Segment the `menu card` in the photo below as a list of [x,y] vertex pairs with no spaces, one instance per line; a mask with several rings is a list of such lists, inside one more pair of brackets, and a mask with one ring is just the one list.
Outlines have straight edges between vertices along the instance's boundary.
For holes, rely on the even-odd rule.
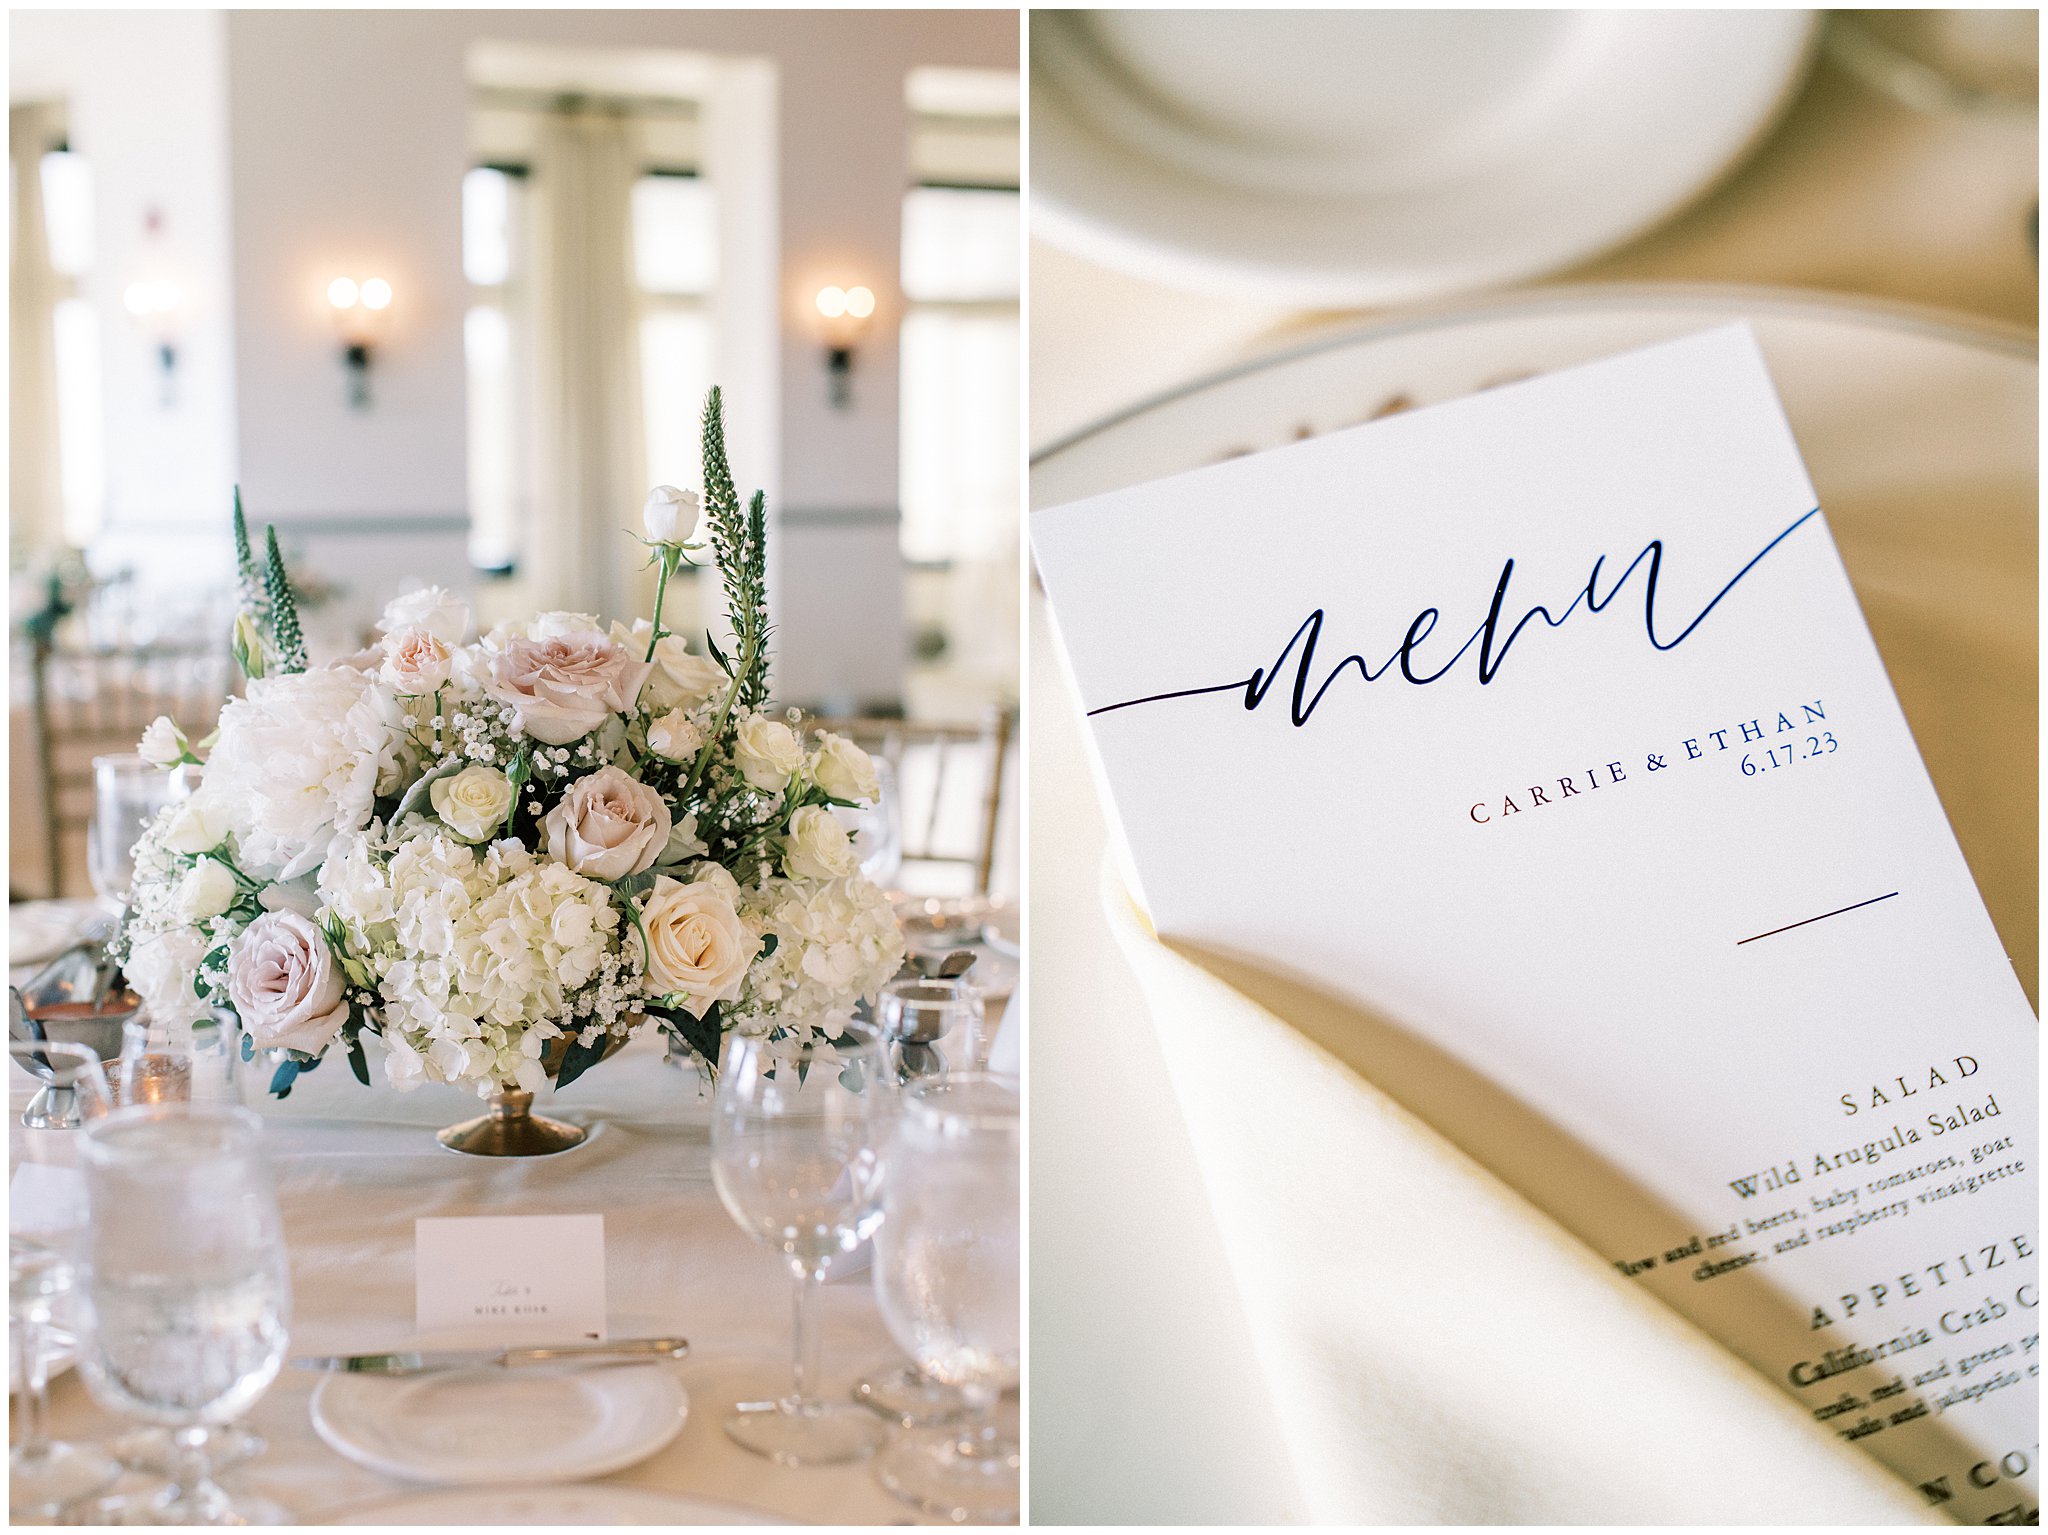
[[1817,1422],[1891,1466],[1947,1515],[1986,1523],[2037,1518],[2036,1024],[1970,877],[1874,648],[1751,332],[1738,324],[1035,515],[1035,552],[1138,895],[1160,932],[1288,1015],[1576,1231],[1629,1282],[1650,1289],[1778,1382]]

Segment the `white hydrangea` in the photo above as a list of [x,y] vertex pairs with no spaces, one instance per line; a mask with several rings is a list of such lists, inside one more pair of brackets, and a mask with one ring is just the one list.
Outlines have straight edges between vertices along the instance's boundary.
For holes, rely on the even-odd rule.
[[400,753],[404,718],[395,696],[364,673],[346,668],[323,668],[251,681],[246,698],[229,700],[222,712],[219,737],[205,768],[207,789],[229,807],[243,871],[259,878],[290,878],[314,868],[335,833],[358,830],[369,822],[380,780],[390,783],[401,778]]
[[337,839],[322,877],[323,915],[339,922],[351,959],[378,993],[389,1079],[399,1087],[430,1081],[461,1082],[486,1095],[501,1085],[537,1090],[547,1078],[541,1061],[547,1045],[573,1017],[619,1018],[627,995],[617,937],[620,915],[602,886],[509,840],[474,849],[442,833],[422,830],[385,858],[369,836]]
[[776,937],[775,951],[754,964],[738,1015],[762,1023],[793,1025],[847,1013],[859,998],[871,999],[902,965],[904,943],[885,894],[869,880],[856,876],[819,882],[770,878],[751,894],[746,911],[762,933]]

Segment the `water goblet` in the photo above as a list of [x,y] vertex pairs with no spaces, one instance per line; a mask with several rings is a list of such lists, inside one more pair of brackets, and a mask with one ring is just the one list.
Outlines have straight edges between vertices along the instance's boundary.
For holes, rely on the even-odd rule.
[[982,1038],[984,1013],[982,993],[976,985],[963,977],[902,977],[885,984],[876,1002],[876,1017],[883,1033],[899,1046],[900,1077],[935,1074],[944,1067],[935,1047],[942,1038],[959,1036],[976,1070],[983,1064],[986,1046]]
[[95,812],[88,828],[87,857],[89,878],[103,905],[117,911],[126,906],[133,880],[133,848],[154,816],[178,795],[172,774],[136,754],[97,756],[92,761],[95,785]]
[[1001,1393],[1018,1382],[1021,1358],[1020,1097],[1016,1080],[982,1073],[959,1073],[904,1088],[884,1157],[883,1220],[875,1242],[875,1289],[885,1325],[926,1377],[959,1390],[967,1410],[953,1426],[909,1429],[898,1434],[876,1463],[882,1485],[924,1512],[954,1522],[1005,1522],[1018,1518],[1020,1451],[998,1428],[994,1413]]
[[210,1015],[176,1028],[156,1021],[144,1011],[124,1024],[121,1054],[114,1068],[113,1085],[117,1102],[123,1106],[188,1102],[239,1102],[235,1065],[239,1042],[232,1030]]
[[[10,1328],[13,1342],[12,1383],[20,1398],[20,1433],[9,1455],[9,1505],[12,1514],[48,1514],[111,1483],[121,1470],[114,1458],[96,1447],[52,1440],[48,1432],[48,1376],[58,1332],[77,1281],[79,1239],[85,1216],[83,1200],[68,1202],[47,1191],[24,1198],[15,1177],[31,1152],[52,1145],[59,1132],[46,1130],[35,1137],[10,1137],[10,1181],[18,1190],[10,1208]],[[107,1113],[108,1088],[96,1053],[76,1043],[9,1041],[10,1055],[51,1087],[60,1089],[80,1119]],[[76,1177],[66,1169],[59,1177]]]
[[128,1106],[90,1125],[83,1142],[92,1217],[86,1245],[88,1279],[82,1290],[82,1374],[93,1397],[106,1409],[170,1431],[169,1485],[157,1493],[114,1496],[89,1506],[78,1522],[205,1525],[285,1522],[284,1510],[255,1500],[233,1499],[215,1482],[208,1430],[228,1424],[252,1407],[273,1382],[285,1360],[290,1301],[286,1254],[275,1196],[260,1148],[261,1120],[244,1108],[214,1103],[171,1103]]
[[848,1401],[830,1402],[819,1397],[819,1338],[815,1315],[816,1292],[833,1264],[854,1251],[879,1223],[879,1145],[886,1130],[891,1090],[881,1036],[872,1024],[847,1018],[780,1038],[727,1036],[714,1100],[712,1139],[713,1182],[729,1214],[755,1240],[781,1251],[794,1283],[794,1343],[791,1393],[772,1404],[742,1404],[724,1421],[728,1434],[742,1446],[785,1465],[841,1464],[874,1453],[886,1431],[877,1416]]

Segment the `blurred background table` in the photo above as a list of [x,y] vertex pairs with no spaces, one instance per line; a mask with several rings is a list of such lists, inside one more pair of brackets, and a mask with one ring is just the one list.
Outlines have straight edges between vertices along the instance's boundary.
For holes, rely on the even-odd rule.
[[[1035,583],[1030,644],[1031,889],[1033,1326],[1032,1516],[1036,1522],[1266,1522],[1299,1520],[1302,1511],[1145,1004],[1102,918],[1098,885],[1108,829],[1086,763],[1082,732]],[[1784,116],[1747,159],[1691,207],[1629,244],[1533,286],[1639,282],[1738,283],[1896,300],[2033,330],[2037,320],[2038,116],[2029,109],[1931,110],[1881,88],[1851,65],[1825,25],[1809,73]],[[1031,246],[1030,433],[1034,456],[1094,422],[1205,375],[1335,327],[1363,325],[1389,312],[1304,312],[1171,289],[1039,242]],[[1101,1155],[1106,1124],[1118,1126],[1116,1157]]]

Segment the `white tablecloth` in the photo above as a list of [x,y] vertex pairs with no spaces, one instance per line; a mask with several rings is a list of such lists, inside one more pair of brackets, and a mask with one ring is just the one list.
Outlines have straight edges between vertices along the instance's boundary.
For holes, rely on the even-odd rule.
[[[479,1112],[479,1100],[442,1086],[404,1094],[357,1084],[343,1059],[330,1060],[263,1111],[291,1258],[294,1353],[362,1352],[396,1347],[410,1338],[414,1311],[413,1221],[419,1217],[601,1212],[604,1217],[611,1336],[681,1335],[691,1341],[691,1355],[675,1367],[689,1396],[689,1417],[678,1439],[653,1458],[605,1480],[621,1485],[723,1499],[804,1523],[910,1522],[912,1510],[879,1487],[868,1464],[802,1469],[780,1467],[738,1448],[720,1424],[730,1403],[780,1395],[788,1382],[791,1317],[788,1274],[777,1254],[748,1240],[718,1202],[709,1171],[709,1104],[694,1073],[662,1065],[658,1037],[639,1040],[541,1107],[555,1117],[602,1126],[581,1148],[555,1158],[497,1160],[459,1156],[440,1148],[431,1131]],[[316,1437],[307,1409],[319,1376],[288,1369],[248,1418],[269,1442],[268,1453],[227,1477],[227,1486],[274,1498],[307,1523],[322,1522],[415,1489],[347,1462]],[[826,1285],[819,1307],[827,1390],[843,1394],[864,1371],[903,1362],[880,1320],[868,1276],[864,1271]],[[102,1438],[117,1430],[72,1371],[53,1383],[53,1431],[62,1438]],[[33,1082],[14,1071],[10,1131],[34,1158],[68,1163],[75,1154],[69,1133],[22,1131],[17,1114]]]

